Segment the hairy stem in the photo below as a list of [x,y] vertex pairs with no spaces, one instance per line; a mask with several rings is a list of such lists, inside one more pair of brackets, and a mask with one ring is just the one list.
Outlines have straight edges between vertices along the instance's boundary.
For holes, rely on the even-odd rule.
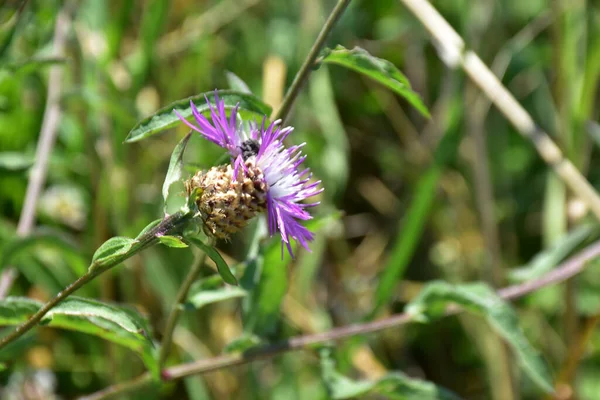
[[186,277],[178,291],[175,302],[168,317],[161,344],[159,356],[159,369],[162,369],[169,354],[172,344],[172,340],[173,334],[182,311],[182,305],[187,298],[190,289],[192,285],[196,280],[206,259],[206,253],[202,252],[196,258]]
[[[362,334],[374,333],[389,328],[401,326],[412,322],[411,316],[402,313],[373,322],[354,324],[336,328],[326,332],[295,337],[281,342],[248,350],[242,354],[228,354],[178,365],[162,371],[162,378],[166,381],[178,380],[192,375],[199,374],[248,363],[260,359],[270,358],[282,353],[310,348],[315,345],[343,339]],[[497,294],[505,300],[512,300],[526,295],[548,286],[560,283],[576,275],[585,269],[589,262],[600,255],[600,241],[596,241],[543,276],[534,280],[500,289]],[[150,374],[145,373],[131,381],[115,385],[93,394],[81,398],[81,400],[105,400],[117,397],[149,385],[152,381]],[[447,309],[446,315],[456,314],[461,310],[457,307],[452,306]]]
[[31,329],[52,309],[73,293],[102,273],[121,263],[135,254],[148,247],[158,242],[158,236],[180,232],[185,224],[191,218],[189,214],[179,212],[167,217],[162,222],[139,237],[128,252],[117,257],[111,258],[107,260],[98,260],[93,262],[88,269],[88,272],[75,281],[45,304],[25,322],[19,326],[10,334],[0,339],[0,349],[22,336]]
[[285,122],[297,96],[310,75],[315,62],[329,34],[345,9],[351,0],[339,0],[326,21],[318,36],[293,81],[283,100],[283,102],[274,119],[274,120],[281,119]]

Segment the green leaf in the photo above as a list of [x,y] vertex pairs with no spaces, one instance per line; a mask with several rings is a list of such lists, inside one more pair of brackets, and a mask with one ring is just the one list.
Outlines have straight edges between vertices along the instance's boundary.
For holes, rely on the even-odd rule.
[[3,57],[8,49],[13,39],[20,18],[22,14],[22,7],[20,10],[16,10],[13,14],[4,24],[0,25],[0,57]]
[[27,319],[41,308],[43,304],[35,300],[23,297],[6,297],[0,301],[0,325],[17,325],[26,321]]
[[160,243],[172,248],[187,248],[188,246],[182,239],[176,236],[165,235],[163,236],[159,236],[158,238]]
[[11,171],[20,171],[25,170],[29,168],[33,165],[34,161],[34,157],[23,153],[15,152],[0,152],[0,170]]
[[537,278],[549,271],[560,262],[593,233],[598,230],[595,226],[591,225],[582,225],[575,228],[570,232],[561,237],[553,246],[540,252],[527,264],[518,268],[513,269],[509,271],[509,279],[516,281],[526,281]]
[[221,285],[221,278],[217,281],[210,279],[201,281],[200,284],[193,287],[188,296],[186,304],[186,308],[190,307],[196,309],[198,309],[210,304],[230,299],[244,297],[247,293],[245,290],[236,286],[232,286],[216,287],[216,284]]
[[162,191],[164,202],[164,210],[167,215],[185,206],[186,200],[181,191],[184,187],[181,181],[183,168],[183,157],[185,149],[190,138],[193,132],[189,132],[177,145],[172,152],[168,169],[163,186]]
[[[274,334],[280,318],[280,306],[288,287],[288,266],[292,260],[286,248],[284,249],[282,258],[282,248],[281,239],[279,234],[263,246],[258,249],[258,255],[249,261],[241,280],[241,286],[248,291],[249,295],[243,301],[244,317],[244,326],[247,331],[261,336]],[[323,227],[340,218],[341,212],[336,212],[324,217],[316,218],[305,223],[306,228],[313,232],[317,232]],[[298,244],[294,242],[291,247],[296,255]]]
[[453,285],[447,282],[438,281],[427,284],[425,287],[413,301],[407,305],[406,312],[417,320],[425,321],[429,319],[442,316],[448,304],[453,303],[458,304],[466,310],[485,318],[491,326],[513,349],[522,368],[535,384],[548,393],[553,393],[552,379],[547,366],[541,357],[528,341],[519,325],[518,317],[512,307],[496,294],[489,286],[480,283]]
[[[147,321],[134,311],[118,306],[80,297],[71,296],[49,311],[41,322],[46,326],[71,330],[90,334],[130,348],[140,355],[146,365],[155,375],[159,372],[154,355],[154,346],[151,339]],[[33,314],[38,311],[42,304],[30,299],[18,297],[8,297],[0,301],[0,325],[17,325],[23,323]]]
[[136,238],[136,240],[138,240],[149,232],[154,228],[158,226],[163,220],[164,219],[156,219],[150,223],[140,232]]
[[449,132],[441,139],[436,149],[432,165],[422,174],[417,183],[413,198],[409,205],[405,216],[401,221],[398,230],[398,235],[392,247],[391,253],[380,277],[375,297],[375,306],[367,318],[372,319],[383,306],[388,303],[392,296],[397,283],[403,276],[413,256],[432,210],[436,198],[438,183],[444,168],[455,157],[461,138],[461,130],[457,129]]
[[136,240],[125,237],[113,237],[102,244],[96,251],[93,256],[90,268],[91,270],[100,264],[108,263],[128,253],[136,242]]
[[356,47],[350,50],[338,45],[335,49],[327,49],[323,57],[319,61],[323,63],[336,64],[351,69],[379,82],[395,92],[404,98],[424,116],[429,117],[429,113],[418,94],[412,90],[410,84],[407,79],[398,68],[389,61],[375,57],[362,48]]
[[238,285],[237,280],[229,268],[229,267],[225,261],[214,247],[206,244],[199,239],[194,237],[189,237],[185,239],[187,239],[193,244],[198,247],[208,255],[215,263],[218,271],[221,276],[226,283],[233,285]]
[[15,237],[4,246],[0,260],[0,270],[12,262],[16,256],[23,252],[31,252],[32,248],[38,245],[49,245],[57,248],[63,251],[78,255],[77,249],[74,243],[68,239],[62,234],[56,231],[47,229],[40,229],[25,237]]
[[447,390],[432,383],[418,379],[411,378],[400,372],[392,372],[376,380],[368,381],[357,381],[344,376],[335,370],[335,363],[331,356],[331,351],[325,348],[320,351],[321,361],[322,376],[329,393],[332,399],[344,399],[363,398],[368,395],[381,395],[390,398],[399,398],[405,400],[456,400],[460,399],[457,395]]
[[49,57],[43,58],[39,57],[33,57],[25,60],[7,63],[1,66],[8,70],[16,72],[17,70],[21,74],[31,73],[31,72],[43,67],[67,63],[67,59],[62,57]]
[[233,90],[242,93],[248,94],[252,94],[252,93],[248,86],[242,79],[232,72],[228,71],[226,71],[226,77],[228,84],[229,88]]
[[235,339],[226,345],[223,351],[225,353],[241,353],[246,351],[261,344],[261,339],[257,336],[252,334],[244,333],[239,337]]
[[[179,119],[173,110],[176,110],[185,118],[192,116],[192,112],[189,101],[193,101],[199,112],[204,113],[210,111],[206,101],[205,96],[214,105],[215,92],[208,92],[202,94],[179,100],[159,110],[155,113],[139,122],[129,133],[126,139],[128,143],[139,141],[171,127],[178,123]],[[240,110],[245,110],[262,116],[271,114],[271,108],[256,97],[250,94],[226,90],[217,91],[219,99],[224,101],[225,109],[232,109],[239,103]]]

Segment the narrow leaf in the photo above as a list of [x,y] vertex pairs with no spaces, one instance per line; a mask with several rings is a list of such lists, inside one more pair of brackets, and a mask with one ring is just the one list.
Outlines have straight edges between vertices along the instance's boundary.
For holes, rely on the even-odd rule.
[[[148,326],[148,322],[133,310],[85,298],[71,296],[49,311],[41,322],[45,326],[60,328],[87,333],[130,348],[139,354],[148,368],[157,374],[157,365],[153,355],[154,349]],[[43,305],[38,302],[30,299],[18,297],[8,297],[0,301],[0,325],[17,325],[24,322]]]
[[230,89],[238,92],[248,94],[252,94],[252,93],[247,84],[238,76],[232,72],[226,70],[226,78]]
[[[192,112],[189,101],[193,101],[199,112],[205,113],[210,111],[206,102],[206,98],[214,105],[215,92],[208,92],[185,99],[179,100],[159,110],[155,113],[139,122],[129,133],[126,139],[128,143],[139,141],[171,127],[178,123],[179,119],[173,110],[176,110],[185,118],[192,116]],[[219,99],[224,101],[225,109],[233,109],[238,103],[240,109],[256,114],[262,117],[271,113],[271,107],[267,105],[255,96],[245,93],[226,90],[220,90],[218,94]]]
[[185,149],[190,138],[191,138],[192,132],[190,132],[177,144],[172,153],[167,173],[163,185],[162,192],[165,205],[165,213],[167,213],[167,207],[170,197],[180,196],[182,205],[185,205],[185,198],[181,196],[179,191],[182,185],[173,185],[176,183],[181,181],[183,166],[183,157]]
[[509,279],[516,281],[525,281],[535,279],[540,276],[549,271],[554,267],[573,251],[578,246],[598,229],[591,225],[582,225],[573,229],[573,230],[562,237],[551,247],[538,253],[529,263],[523,266],[513,269],[509,271]]
[[0,325],[17,325],[26,321],[27,319],[41,308],[42,303],[25,297],[7,297],[7,298],[0,300]]
[[186,248],[189,246],[180,238],[175,236],[165,235],[163,236],[159,236],[158,238],[160,242],[161,243],[169,247],[174,248]]
[[160,224],[163,220],[164,219],[157,219],[148,224],[138,235],[136,238],[137,241],[139,239],[149,232],[154,228]]
[[239,337],[235,339],[226,345],[223,351],[225,353],[239,353],[244,352],[248,350],[261,344],[261,340],[258,336],[251,334],[245,333]]
[[331,64],[336,64],[351,69],[379,82],[395,92],[404,98],[424,116],[429,117],[429,113],[426,107],[417,93],[413,91],[407,79],[397,67],[387,60],[375,57],[362,48],[356,47],[350,50],[338,45],[335,49],[327,49],[324,56],[320,59],[320,62]]
[[[283,259],[281,239],[277,236],[258,249],[258,255],[249,261],[241,280],[241,286],[250,294],[243,300],[244,324],[246,330],[260,336],[270,335],[275,332],[280,318],[280,307],[288,287],[288,266],[292,260],[287,251],[283,252]],[[313,232],[317,232],[323,227],[341,217],[341,212],[335,212],[329,215],[311,220],[305,224],[306,228]],[[292,246],[294,253],[298,250],[298,245],[295,241]]]
[[24,252],[31,252],[32,248],[39,245],[48,245],[73,254],[78,254],[75,244],[62,234],[56,231],[47,229],[40,229],[25,237],[15,237],[4,246],[0,260],[0,269],[11,263],[16,256]]
[[458,304],[466,310],[485,318],[494,330],[507,341],[514,351],[522,368],[535,384],[548,393],[553,393],[552,380],[547,366],[541,357],[528,341],[519,324],[517,316],[512,307],[496,294],[489,286],[479,283],[454,285],[440,281],[427,284],[421,292],[406,308],[406,312],[412,315],[417,319],[425,320],[442,316],[447,305],[451,303]]
[[33,165],[34,160],[33,156],[22,153],[16,152],[0,152],[0,170],[13,171],[20,171],[25,170],[29,168]]
[[122,256],[128,253],[136,242],[136,240],[125,237],[113,237],[102,244],[96,251],[93,256],[90,268],[93,268],[99,264],[103,264]]
[[380,395],[391,398],[400,398],[404,400],[460,400],[458,396],[448,390],[429,382],[418,379],[411,378],[400,372],[392,372],[376,380],[369,381],[367,380],[357,381],[344,376],[335,370],[335,365],[329,349],[322,349],[320,353],[321,359],[322,376],[326,386],[330,394],[332,399],[347,399],[362,398],[369,395]]
[[392,296],[397,283],[403,276],[416,250],[432,210],[436,197],[439,179],[446,165],[454,158],[461,139],[461,130],[457,129],[446,134],[440,141],[435,151],[433,163],[422,175],[417,183],[416,190],[404,217],[401,221],[398,230],[399,234],[392,247],[391,253],[381,275],[376,292],[375,306],[367,318],[372,319],[383,306],[388,303]]
[[243,288],[228,286],[223,287],[212,289],[205,289],[201,287],[189,295],[187,300],[186,307],[189,306],[195,309],[198,309],[210,304],[230,299],[244,297],[247,293]]
[[229,267],[225,261],[215,248],[206,244],[199,239],[193,237],[189,237],[188,240],[193,244],[198,247],[208,255],[215,263],[218,271],[221,276],[226,283],[233,285],[238,285],[237,280],[229,268]]

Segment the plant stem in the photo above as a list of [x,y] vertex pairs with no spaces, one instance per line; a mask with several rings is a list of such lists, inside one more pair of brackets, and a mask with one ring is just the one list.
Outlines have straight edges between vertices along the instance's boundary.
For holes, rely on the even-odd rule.
[[[326,332],[295,337],[274,344],[251,349],[242,354],[228,354],[175,366],[162,371],[162,378],[166,381],[178,380],[192,375],[199,374],[248,363],[260,359],[269,358],[282,353],[309,348],[314,345],[342,339],[362,334],[374,333],[389,328],[401,326],[412,322],[411,316],[402,313],[373,322],[353,324],[333,329]],[[600,256],[600,240],[593,243],[555,268],[555,269],[539,278],[534,280],[500,289],[497,294],[505,300],[513,300],[548,286],[560,283],[574,276],[583,271],[590,261]],[[131,381],[109,387],[88,396],[84,396],[79,400],[104,400],[116,397],[146,386],[152,382],[150,374],[145,373]],[[453,315],[461,311],[458,307],[451,306],[446,309],[446,315]]]
[[[50,67],[46,104],[39,139],[36,150],[35,161],[30,174],[23,206],[17,228],[17,236],[22,237],[27,236],[31,233],[34,223],[38,199],[45,182],[51,153],[55,144],[61,114],[60,103],[63,81],[63,64]],[[65,7],[59,11],[56,19],[53,43],[53,57],[60,58],[64,56],[68,30],[70,25],[69,11]],[[6,297],[17,275],[15,267],[8,267],[2,273],[0,280],[0,298]],[[22,12],[26,2],[23,2],[18,12]]]
[[88,271],[88,272],[57,294],[54,298],[49,301],[39,310],[24,323],[16,328],[12,333],[4,337],[0,341],[0,349],[17,339],[35,326],[45,315],[49,311],[74,292],[93,279],[99,274],[98,272]]
[[596,218],[600,219],[600,196],[586,179],[570,160],[566,158],[561,150],[546,132],[536,125],[532,117],[503,85],[496,76],[483,62],[476,53],[465,48],[465,43],[461,37],[427,0],[400,0],[417,18],[435,39],[447,65],[453,68],[460,66],[470,78],[495,105],[508,121],[526,138],[531,141],[541,157],[553,170],[557,175],[589,208]]
[[181,212],[166,217],[162,222],[139,237],[128,252],[117,257],[94,261],[90,266],[87,273],[82,276],[66,288],[45,304],[25,322],[19,326],[10,334],[0,339],[0,349],[19,338],[36,325],[46,314],[49,311],[73,293],[99,275],[124,261],[140,251],[158,242],[157,236],[180,232],[192,216]]
[[295,100],[311,72],[315,62],[329,34],[345,9],[351,0],[339,0],[326,21],[315,41],[307,56],[295,77],[290,87],[283,100],[282,104],[273,120],[282,119],[284,124],[286,120]]
[[177,294],[175,302],[168,317],[161,344],[159,355],[159,369],[162,369],[169,354],[172,344],[172,336],[182,311],[182,305],[186,300],[190,289],[192,285],[196,280],[204,263],[207,253],[201,252],[196,258]]
[[145,373],[129,381],[123,382],[123,383],[111,386],[92,394],[88,396],[81,397],[80,400],[104,400],[117,397],[118,396],[124,396],[137,390],[145,388],[153,383],[152,377],[149,373]]

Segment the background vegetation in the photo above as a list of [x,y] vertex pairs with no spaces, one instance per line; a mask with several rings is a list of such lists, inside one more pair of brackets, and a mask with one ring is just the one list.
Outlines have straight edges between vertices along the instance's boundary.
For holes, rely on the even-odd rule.
[[[361,47],[401,69],[432,113],[427,119],[402,98],[367,77],[335,65],[323,65],[312,73],[287,122],[296,128],[290,142],[306,142],[307,162],[325,188],[313,227],[318,231],[311,253],[300,251],[296,260],[280,260],[277,242],[264,242],[276,250],[269,267],[252,276],[243,263],[259,227],[253,226],[230,242],[217,244],[221,253],[251,295],[187,308],[175,333],[168,365],[204,359],[223,353],[224,348],[271,342],[399,313],[428,280],[442,280],[454,283],[484,281],[495,287],[539,277],[600,236],[598,223],[582,200],[572,195],[537,153],[532,143],[519,134],[460,69],[447,69],[428,33],[399,0],[354,0],[329,35],[327,46]],[[9,294],[47,301],[84,272],[96,249],[111,236],[134,236],[164,212],[161,189],[172,150],[187,131],[182,125],[136,144],[122,143],[136,122],[176,100],[236,84],[233,73],[246,82],[250,90],[276,110],[335,2],[330,0],[279,1],[275,0],[89,0],[67,1],[0,1],[0,249],[5,257],[15,239],[45,111],[51,68],[59,68],[59,124],[43,190],[38,199],[36,221],[28,247],[9,260],[16,277]],[[596,188],[599,184],[597,82],[600,71],[600,3],[591,0],[465,1],[431,1],[450,23]],[[469,399],[544,398],[518,367],[514,356],[480,317],[462,313],[427,324],[412,324],[338,342],[331,352],[339,372],[350,378],[376,380],[391,370],[431,381]],[[147,369],[133,351],[93,335],[41,326],[0,353],[2,399],[75,398],[136,377]],[[600,399],[600,336],[596,327],[600,314],[600,273],[594,261],[583,273],[567,282],[531,293],[514,303],[522,328],[553,371],[556,398]],[[127,398],[218,399],[324,399],[333,396],[315,348],[191,377],[129,394]],[[178,290],[196,256],[193,250],[154,246],[86,285],[77,295],[128,305],[147,317],[153,337],[160,339]],[[195,135],[186,152],[189,172],[216,164],[223,151]],[[65,17],[64,57],[53,57],[57,14]],[[215,265],[208,260],[193,294],[210,287]]]

